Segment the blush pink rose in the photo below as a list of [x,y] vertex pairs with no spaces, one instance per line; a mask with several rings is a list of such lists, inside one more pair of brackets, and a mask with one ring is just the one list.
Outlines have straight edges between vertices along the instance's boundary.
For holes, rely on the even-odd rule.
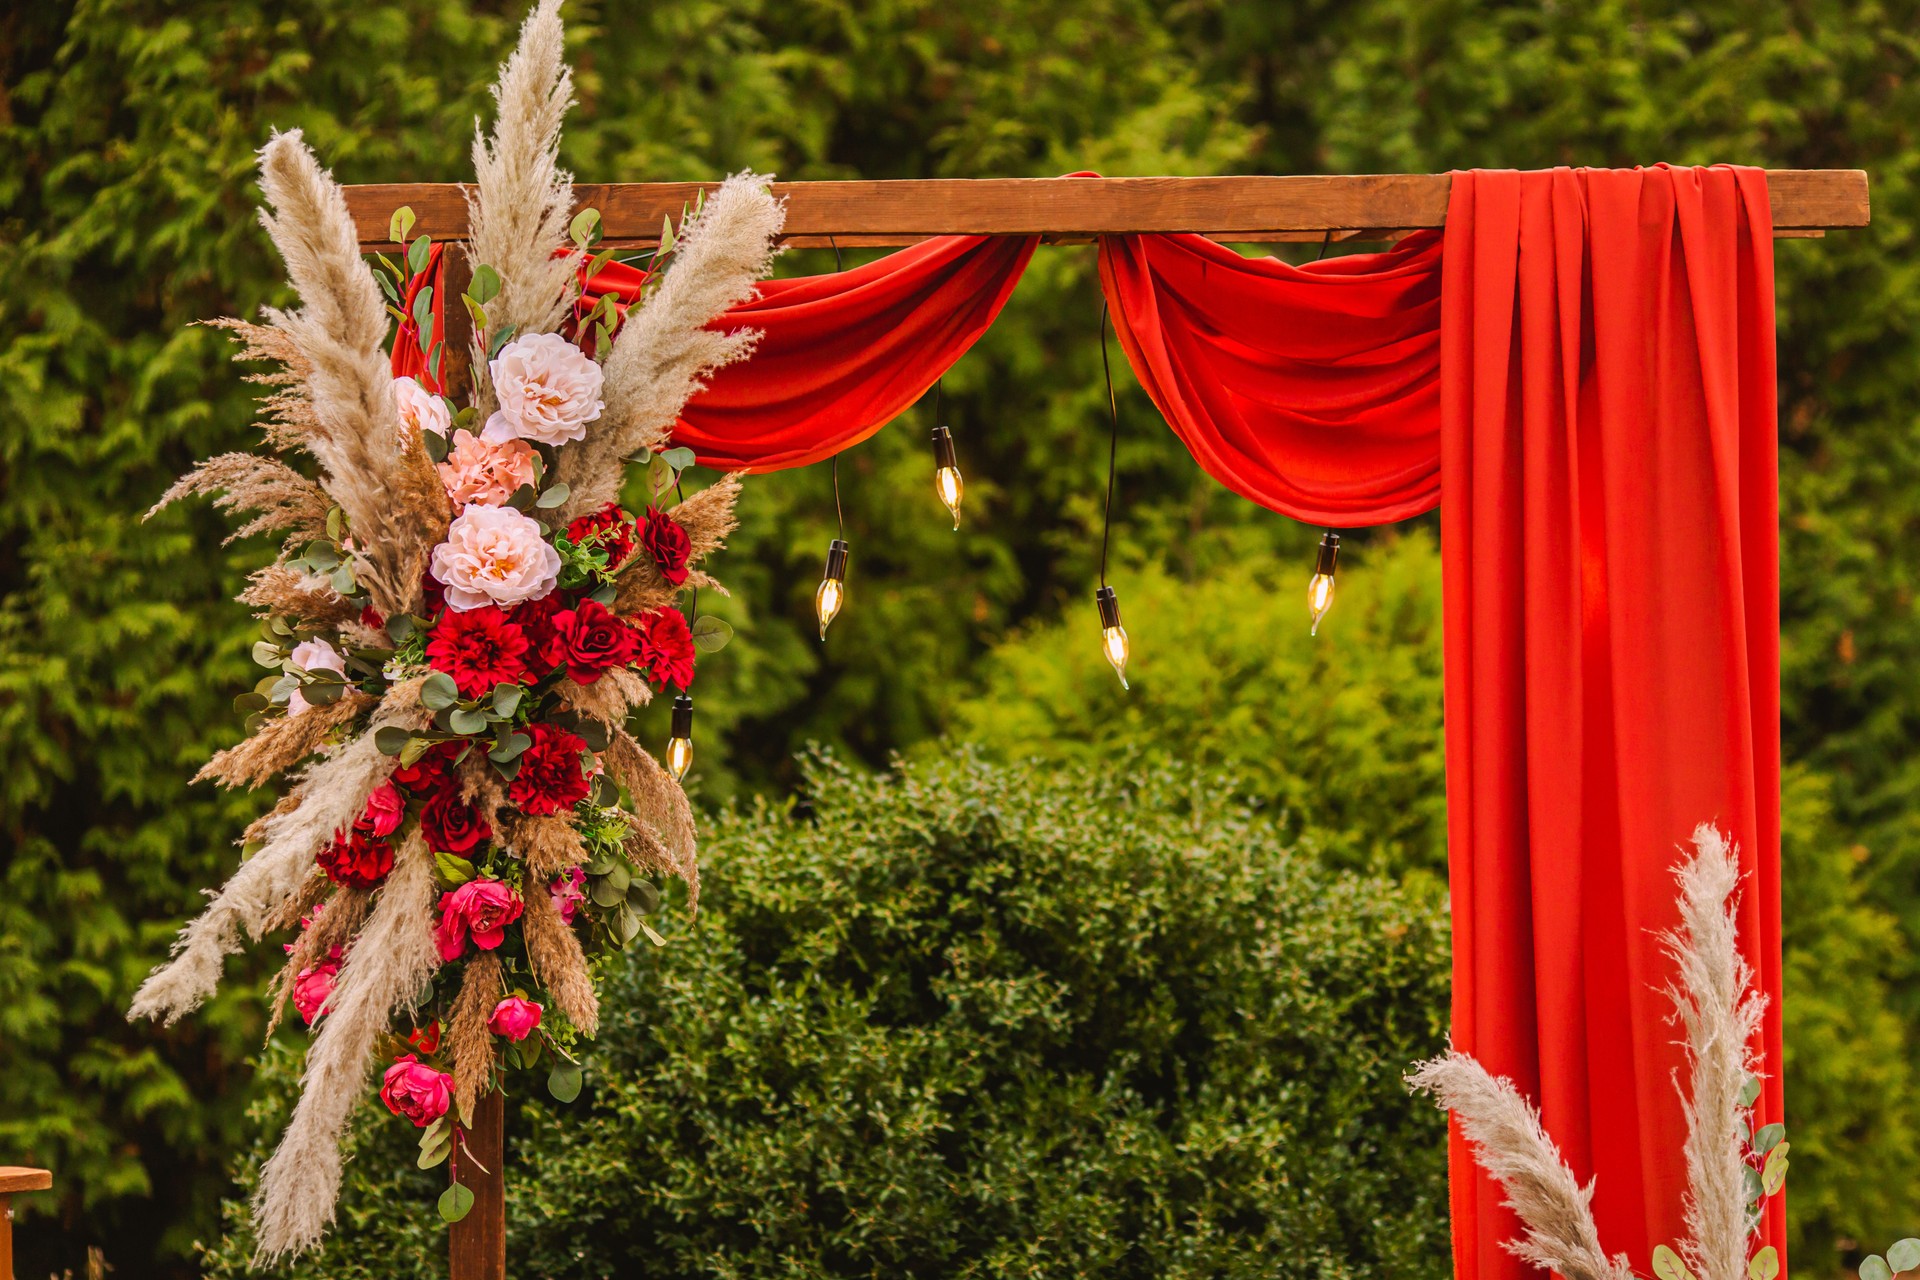
[[568,869],[549,884],[549,894],[555,910],[563,922],[570,925],[574,920],[579,908],[586,900],[584,870],[577,866]]
[[519,337],[506,344],[488,366],[499,407],[484,426],[483,439],[492,443],[523,438],[550,445],[583,439],[588,425],[603,413],[603,374],[599,364],[558,334],[542,333]]
[[518,996],[510,996],[500,1001],[488,1019],[488,1027],[491,1032],[515,1042],[523,1041],[540,1025],[543,1009],[540,1004]]
[[[290,663],[307,671],[326,669],[344,675],[344,657],[328,642],[318,638],[301,643],[293,649],[288,659]],[[297,688],[291,694],[288,704],[288,715],[299,714],[309,709],[310,705]]]
[[319,965],[303,968],[296,976],[292,985],[292,1001],[299,1015],[307,1025],[312,1026],[323,1013],[325,1003],[331,993],[339,968],[338,963],[328,962]]
[[453,433],[454,444],[438,469],[449,497],[456,504],[502,505],[519,487],[534,482],[536,454],[531,446],[518,439],[491,444],[460,428]]
[[417,1127],[425,1128],[448,1112],[452,1098],[452,1077],[417,1060],[413,1054],[400,1056],[385,1073],[379,1095],[392,1113],[406,1117]]
[[470,881],[443,895],[440,901],[440,918],[434,930],[436,943],[443,960],[452,961],[463,955],[468,941],[481,950],[494,950],[504,942],[506,927],[521,916],[523,905],[517,894],[500,880],[481,878]]
[[505,607],[546,596],[553,590],[562,563],[557,551],[544,540],[539,523],[511,507],[468,504],[450,526],[447,540],[433,550],[430,567],[433,578],[443,585],[445,602],[451,610],[462,612],[493,604]]
[[413,377],[401,376],[392,379],[393,391],[397,410],[402,423],[445,438],[451,425],[451,414],[445,401],[425,388]]

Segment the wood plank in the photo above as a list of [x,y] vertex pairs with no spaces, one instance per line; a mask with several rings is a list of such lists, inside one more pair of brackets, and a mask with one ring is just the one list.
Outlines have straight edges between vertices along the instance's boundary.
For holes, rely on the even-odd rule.
[[474,1103],[473,1128],[465,1134],[466,1151],[456,1147],[454,1163],[458,1182],[475,1192],[475,1200],[468,1214],[449,1228],[449,1280],[505,1280],[504,1121],[504,1097],[496,1088]]
[[[776,183],[773,190],[788,200],[786,233],[790,243],[814,245],[833,235],[844,247],[894,246],[948,234],[1041,235],[1060,241],[1111,234],[1187,231],[1239,241],[1387,228],[1409,229],[1443,226],[1451,178],[1446,174],[898,180]],[[1867,176],[1860,170],[1773,170],[1767,175],[1776,229],[1803,230],[1866,226],[1870,216]],[[415,209],[419,231],[439,239],[463,239],[468,228],[464,189],[459,183],[350,185],[345,191],[363,245],[385,244],[391,212],[405,203]],[[598,208],[607,238],[630,244],[652,243],[664,218],[679,216],[709,183],[577,184],[576,205]]]
[[0,1194],[11,1194],[49,1189],[53,1183],[49,1170],[22,1167],[0,1166]]

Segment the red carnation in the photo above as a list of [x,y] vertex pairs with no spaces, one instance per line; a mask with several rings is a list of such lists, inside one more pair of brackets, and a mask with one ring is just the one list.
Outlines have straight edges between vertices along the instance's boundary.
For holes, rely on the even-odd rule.
[[395,784],[415,794],[437,792],[453,786],[454,780],[452,772],[454,760],[467,744],[452,741],[438,743],[431,747],[413,764],[397,767],[391,776]]
[[695,667],[695,652],[688,624],[681,613],[672,608],[658,608],[639,615],[634,621],[638,644],[636,664],[646,669],[653,679],[685,690],[690,687]]
[[617,503],[611,503],[598,511],[576,519],[568,525],[567,538],[576,544],[590,544],[598,546],[607,553],[609,567],[618,566],[633,554],[635,543],[635,529]]
[[440,792],[427,802],[421,814],[421,830],[429,849],[464,855],[477,845],[492,838],[492,829],[478,808],[466,802],[451,787]]
[[555,624],[560,643],[558,660],[564,660],[569,678],[578,684],[592,684],[609,668],[634,663],[638,653],[638,638],[629,625],[597,602],[585,599],[573,610],[556,615]]
[[649,506],[646,510],[640,536],[641,544],[650,554],[662,577],[670,584],[678,586],[686,582],[692,547],[689,536],[683,527],[669,515],[656,507]]
[[529,646],[526,636],[497,606],[487,605],[469,610],[449,613],[438,622],[425,649],[429,665],[450,675],[465,698],[480,698],[502,683],[519,683],[530,674],[524,658]]
[[318,863],[327,876],[337,884],[348,887],[370,889],[378,886],[390,873],[394,864],[394,853],[390,843],[368,836],[359,829],[343,834],[337,833],[335,837],[318,855]]
[[585,739],[570,731],[550,724],[534,723],[523,730],[533,738],[532,744],[519,756],[519,768],[508,789],[509,798],[525,813],[531,816],[543,816],[570,809],[590,792],[590,784],[582,765],[582,754],[586,749]]
[[526,637],[532,657],[537,657],[542,673],[565,663],[565,646],[556,624],[560,615],[571,612],[563,592],[555,591],[539,599],[521,603],[515,607],[510,617]]

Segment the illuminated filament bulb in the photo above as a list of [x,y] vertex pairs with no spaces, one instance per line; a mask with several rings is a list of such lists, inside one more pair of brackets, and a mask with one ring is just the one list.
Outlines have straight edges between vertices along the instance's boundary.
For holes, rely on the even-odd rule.
[[941,500],[952,514],[955,531],[959,528],[961,503],[965,485],[958,467],[951,434],[947,426],[936,426],[932,435],[936,460],[936,491]]
[[1104,654],[1118,675],[1124,690],[1130,688],[1126,675],[1126,666],[1129,655],[1129,639],[1121,622],[1117,597],[1113,588],[1103,585],[1096,590],[1096,598],[1102,629],[1102,643]]
[[1340,541],[1339,535],[1330,530],[1324,532],[1319,546],[1316,568],[1308,588],[1308,601],[1312,625],[1310,634],[1317,634],[1318,626],[1331,607],[1335,594],[1335,570]]
[[693,702],[689,695],[676,695],[672,710],[671,730],[666,753],[667,768],[676,782],[682,780],[688,771],[693,760],[692,728],[693,720]]
[[846,594],[845,580],[849,548],[847,541],[836,538],[830,544],[822,580],[816,592],[816,610],[819,622],[821,641],[825,639],[829,625],[839,614],[845,602]]

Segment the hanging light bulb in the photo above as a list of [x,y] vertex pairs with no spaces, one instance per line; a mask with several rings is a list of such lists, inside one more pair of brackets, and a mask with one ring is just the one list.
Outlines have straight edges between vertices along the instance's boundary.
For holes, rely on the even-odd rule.
[[1311,634],[1317,634],[1317,627],[1330,609],[1335,595],[1335,569],[1340,542],[1339,535],[1328,529],[1320,540],[1315,572],[1309,583],[1308,600],[1311,619]]
[[1104,654],[1117,673],[1124,689],[1130,688],[1126,675],[1126,666],[1129,655],[1129,642],[1127,634],[1121,623],[1117,595],[1112,587],[1103,585],[1096,590],[1096,600],[1102,628],[1102,644]]
[[675,697],[672,710],[671,730],[666,753],[667,768],[676,782],[682,780],[693,762],[692,728],[693,720],[693,703],[690,696],[683,694]]
[[953,516],[955,530],[959,529],[961,504],[964,488],[963,479],[959,470],[950,430],[945,425],[934,427],[932,435],[937,467],[935,480],[937,494]]
[[823,578],[816,592],[816,610],[819,621],[821,641],[825,639],[828,627],[842,609],[846,595],[845,579],[849,546],[843,539],[837,538],[831,542],[828,550]]

